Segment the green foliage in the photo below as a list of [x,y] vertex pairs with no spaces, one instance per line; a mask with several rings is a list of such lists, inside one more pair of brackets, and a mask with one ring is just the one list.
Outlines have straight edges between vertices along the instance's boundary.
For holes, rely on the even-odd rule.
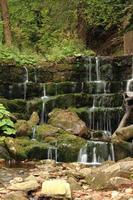
[[40,59],[39,55],[31,53],[28,49],[28,51],[25,50],[25,52],[20,52],[17,48],[13,47],[11,47],[9,48],[3,45],[0,45],[0,60],[11,60],[16,62],[16,64],[21,65],[26,64],[30,65],[30,64],[32,65],[36,63],[38,59]]
[[77,40],[75,39],[76,40],[68,39],[64,39],[62,42],[58,41],[53,46],[50,50],[48,54],[46,56],[48,60],[52,60],[55,61],[60,60],[66,57],[73,56],[86,55],[84,54],[90,55],[94,55],[95,53],[93,51],[89,50],[87,51],[82,43],[83,42],[79,42],[78,38]]
[[11,121],[10,116],[11,116],[10,112],[6,110],[6,108],[2,105],[4,104],[0,104],[0,133],[7,135],[14,135],[16,132],[14,125],[15,124]]
[[[8,59],[14,59],[17,63],[22,64],[34,64],[37,60],[42,58],[52,60],[58,60],[63,58],[67,56],[75,55],[83,53],[91,54],[91,52],[86,52],[86,48],[84,45],[83,41],[78,38],[78,28],[80,22],[79,15],[83,20],[87,26],[87,29],[101,25],[106,29],[109,29],[111,26],[116,25],[123,30],[123,22],[125,18],[129,18],[129,12],[132,16],[132,0],[66,0],[38,0],[34,1],[30,0],[8,0],[9,6],[11,26],[13,38],[13,43],[17,48],[17,50],[13,48],[11,50],[7,49],[3,52],[0,53],[0,58],[3,57]],[[3,40],[2,36],[3,32],[2,27],[2,23],[0,20],[0,44]],[[128,26],[126,28],[127,31],[133,28],[131,24],[132,17],[130,17]],[[42,56],[36,56],[39,54]]]

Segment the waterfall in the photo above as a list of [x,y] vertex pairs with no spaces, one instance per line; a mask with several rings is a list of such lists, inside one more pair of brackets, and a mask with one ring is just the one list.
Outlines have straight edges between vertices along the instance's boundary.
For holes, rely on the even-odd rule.
[[84,66],[86,70],[86,81],[88,81],[89,75],[89,58],[87,58],[89,57],[85,58],[85,62]]
[[79,152],[77,161],[83,163],[91,165],[99,165],[103,162],[109,160],[115,160],[114,153],[113,145],[111,143],[99,141],[88,141],[87,144],[86,144],[81,148]]
[[48,97],[46,94],[46,87],[44,83],[43,88],[43,96],[41,97],[42,101],[42,105],[41,118],[41,123],[42,125],[45,121],[46,123],[46,105],[45,107],[46,101]]
[[9,85],[9,96],[11,99],[13,91],[13,86],[11,85]]
[[[92,107],[88,109],[89,117],[89,128],[97,131],[101,130],[102,132],[102,137],[105,139],[111,137],[111,122],[110,109],[104,107],[104,98],[100,101],[101,97],[107,94],[106,86],[106,82],[102,80],[101,81],[100,72],[100,61],[98,57],[95,58],[96,61],[95,66],[96,76],[96,80],[92,81],[91,68],[89,71],[89,80],[90,82],[94,82],[96,86],[96,92],[93,96],[93,102]],[[91,139],[85,146],[80,149],[78,157],[78,162],[81,162],[90,164],[94,165],[98,165],[104,161],[109,160],[115,160],[113,144],[109,143],[110,142],[96,141],[94,140],[94,136],[95,132],[91,132]],[[102,112],[104,113],[100,113],[99,111],[101,107],[105,109],[106,110]],[[88,68],[86,67],[87,78],[88,76]],[[102,95],[100,94],[103,93]]]
[[57,163],[58,157],[58,153],[57,142],[55,142],[55,143],[48,147],[47,155],[47,159],[55,160]]
[[36,68],[34,68],[34,82],[37,83],[37,77]]
[[36,140],[36,127],[35,125],[32,129],[32,140]]
[[133,56],[132,58],[132,78],[127,81],[126,92],[127,95],[129,96],[133,96]]
[[87,144],[84,144],[86,145],[82,147],[79,152],[78,157],[78,162],[85,163],[87,163],[87,156],[88,158],[87,151]]
[[96,71],[97,81],[100,81],[100,74],[99,63],[99,59],[100,58],[96,57]]
[[59,95],[58,94],[58,85],[59,84],[55,83],[55,96]]
[[93,148],[93,153],[92,162],[94,165],[97,164],[96,149],[95,145]]
[[91,76],[92,72],[92,60],[90,56],[89,59],[89,81],[93,80],[92,79],[92,74]]
[[77,86],[76,82],[72,82],[72,91],[70,92],[75,93],[76,91],[76,86]]
[[86,72],[86,76],[85,80],[87,81],[91,81],[92,79],[92,58],[91,57],[87,57],[86,56],[84,65]]
[[25,72],[26,72],[25,76],[25,80],[23,84],[24,86],[24,100],[26,100],[27,94],[27,84],[29,81],[29,77],[28,70],[26,66],[24,66]]

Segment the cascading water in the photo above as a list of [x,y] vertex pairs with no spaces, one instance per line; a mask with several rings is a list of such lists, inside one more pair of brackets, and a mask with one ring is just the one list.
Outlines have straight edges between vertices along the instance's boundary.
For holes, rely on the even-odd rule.
[[29,77],[28,70],[26,66],[24,66],[25,72],[26,72],[25,76],[25,80],[23,84],[24,86],[24,100],[26,100],[27,94],[27,84],[29,81]]
[[129,96],[133,96],[133,56],[132,58],[132,78],[127,81],[126,92],[127,95]]
[[47,155],[47,159],[55,160],[57,162],[58,157],[58,153],[57,142],[48,147]]
[[46,94],[46,87],[44,83],[43,88],[43,96],[41,97],[42,101],[42,105],[41,118],[41,123],[42,125],[45,121],[46,123],[46,108],[45,103],[46,105],[46,99],[47,101],[48,97]]
[[99,63],[100,61],[98,57],[96,57],[96,71],[97,81],[101,82],[100,78],[100,74]]
[[[92,60],[90,59],[86,59],[86,63],[88,61],[88,65],[86,64],[85,67],[87,75],[86,76],[87,81],[93,82],[96,86],[96,92],[93,96],[93,103],[92,107],[88,109],[89,115],[89,128],[96,131],[102,131],[102,137],[106,139],[107,138],[111,137],[111,119],[109,111],[109,108],[106,108],[104,112],[100,114],[99,110],[102,108],[100,107],[104,108],[104,98],[102,98],[101,102],[99,102],[100,93],[102,92],[102,97],[104,97],[107,93],[106,88],[106,82],[102,80],[101,81],[100,72],[100,61],[99,57],[96,57],[95,72],[96,70],[96,80],[92,81],[92,77],[91,73],[92,69]],[[108,160],[115,160],[113,144],[106,142],[97,141],[93,141],[94,139],[94,134],[92,131],[91,136],[91,140],[84,146],[80,149],[78,157],[78,162],[87,163],[94,165],[98,165],[102,162]],[[87,78],[89,77],[89,81]],[[89,75],[88,74],[89,71]]]
[[33,127],[32,128],[32,140],[36,140],[36,126],[35,126]]
[[34,68],[34,82],[37,83],[37,77],[36,68]]
[[79,162],[91,165],[99,165],[103,162],[109,160],[115,160],[114,156],[114,152],[113,145],[111,143],[99,141],[89,141],[80,149],[78,157],[78,162]]
[[9,85],[9,98],[13,97],[12,96],[13,90],[13,86],[11,85]]
[[87,163],[88,159],[87,148],[87,144],[81,148],[79,152],[78,158],[78,162],[85,163]]
[[58,94],[58,83],[55,83],[55,96],[59,95]]

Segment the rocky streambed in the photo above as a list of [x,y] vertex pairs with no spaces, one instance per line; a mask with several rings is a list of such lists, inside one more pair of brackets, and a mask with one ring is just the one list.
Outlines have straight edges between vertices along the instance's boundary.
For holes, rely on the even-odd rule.
[[66,200],[64,199],[83,200],[133,200],[133,158],[127,158],[118,162],[108,161],[104,162],[101,166],[97,167],[85,165],[78,163],[57,163],[52,160],[43,160],[36,162],[23,162],[19,167],[15,165],[9,168],[1,164],[0,173],[0,200],[19,200],[17,199],[25,200],[41,200],[58,199]]

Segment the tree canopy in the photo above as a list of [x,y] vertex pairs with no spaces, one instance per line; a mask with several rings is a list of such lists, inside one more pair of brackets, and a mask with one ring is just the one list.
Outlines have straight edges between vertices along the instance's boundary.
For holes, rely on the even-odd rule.
[[[58,53],[68,55],[73,53],[78,54],[86,48],[82,40],[77,33],[79,16],[83,19],[85,23],[87,28],[94,26],[102,25],[107,30],[113,25],[117,25],[122,31],[123,27],[123,23],[126,18],[129,22],[127,25],[127,30],[132,29],[132,16],[133,6],[131,0],[66,0],[34,0],[36,1],[28,0],[8,0],[9,10],[10,15],[11,27],[13,37],[14,45],[18,47],[21,51],[28,48],[32,49],[32,51],[39,53],[47,57],[49,55],[55,54]],[[2,26],[2,20],[0,23],[0,29],[1,43],[2,41],[2,35],[3,31]]]

